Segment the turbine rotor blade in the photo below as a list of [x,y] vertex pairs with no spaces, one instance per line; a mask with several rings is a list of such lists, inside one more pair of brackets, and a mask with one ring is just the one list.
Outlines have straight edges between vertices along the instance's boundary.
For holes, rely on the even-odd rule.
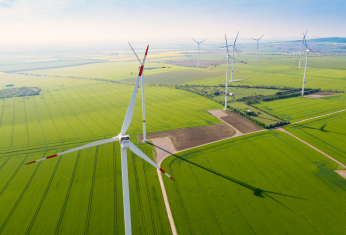
[[194,41],[199,44],[196,40],[192,39]]
[[199,43],[199,44],[203,43],[206,39],[204,39],[204,40]]
[[240,56],[235,46],[234,48],[235,50],[239,57],[240,57]]
[[235,39],[234,44],[235,45],[237,39],[239,34],[239,30]]
[[24,164],[26,165],[41,161],[55,157],[63,155],[69,153],[77,151],[88,148],[104,144],[112,142],[118,141],[118,136],[115,137],[107,139],[99,140],[85,145],[69,150],[53,155],[37,160]]
[[128,43],[133,51],[139,62],[141,65],[141,62],[139,58],[134,50],[129,42]]
[[131,142],[129,142],[130,148],[130,150],[140,157],[144,160],[146,161],[159,170],[163,173],[168,177],[174,181],[176,181],[173,178],[162,169],[152,160],[147,156],[136,146]]
[[149,47],[149,45],[148,45],[143,59],[139,73],[131,99],[127,110],[123,124],[121,131],[121,134],[125,135],[126,132],[131,122],[133,115],[134,108],[135,104],[136,98],[140,84],[141,80],[141,78],[144,68],[144,66],[148,51]]
[[259,41],[264,35],[263,35],[257,40]]
[[158,69],[165,68],[172,68],[170,67],[146,67],[143,69],[148,70]]
[[227,50],[227,56],[229,53],[227,42],[226,34],[225,33],[225,38],[226,46],[225,46]]

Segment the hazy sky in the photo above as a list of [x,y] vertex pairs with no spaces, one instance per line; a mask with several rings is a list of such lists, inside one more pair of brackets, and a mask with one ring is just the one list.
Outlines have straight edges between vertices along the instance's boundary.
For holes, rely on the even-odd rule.
[[270,1],[266,0],[258,1],[249,0],[233,1],[165,1],[151,0],[147,1],[133,0],[101,0],[97,1],[91,0],[79,0],[75,1],[63,0],[0,0],[0,43],[16,42],[41,43],[68,43],[125,41],[129,40],[134,41],[175,41],[179,42],[192,38],[198,40],[206,38],[211,40],[217,38],[222,38],[226,32],[232,39],[239,29],[242,38],[259,37],[265,33],[264,39],[275,39],[301,38],[302,32],[309,28],[308,38],[325,37],[346,37],[346,1],[342,0],[332,1],[313,0]]

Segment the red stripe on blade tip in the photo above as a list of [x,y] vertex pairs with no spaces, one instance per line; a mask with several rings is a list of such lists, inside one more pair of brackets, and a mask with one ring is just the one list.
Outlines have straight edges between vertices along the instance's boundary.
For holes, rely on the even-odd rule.
[[149,47],[149,46],[148,44],[145,55],[147,55]]
[[26,165],[31,164],[36,162],[37,161],[33,161],[31,162],[24,164]]
[[142,76],[142,71],[143,73],[144,66],[141,66],[139,74],[139,76]]
[[52,155],[45,158],[47,159],[52,158],[57,156],[57,154],[56,154],[54,155]]
[[174,182],[175,180],[175,179],[171,177],[169,178],[172,179]]
[[160,168],[159,170],[163,173],[165,174],[166,172],[162,169]]

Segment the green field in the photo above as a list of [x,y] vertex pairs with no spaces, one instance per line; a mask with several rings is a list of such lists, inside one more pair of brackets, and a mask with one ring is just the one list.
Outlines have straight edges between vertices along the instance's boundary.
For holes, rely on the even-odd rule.
[[285,127],[285,129],[300,138],[334,158],[345,164],[346,164],[346,112],[342,112],[335,114],[292,125]]
[[[29,146],[44,146],[49,143],[62,143],[74,141],[78,142],[113,136],[119,134],[134,85],[121,84],[108,82],[96,82],[91,80],[64,78],[48,78],[43,76],[5,75],[0,84],[6,84],[11,81],[15,84],[22,86],[27,85],[37,86],[42,89],[42,93],[37,96],[0,99],[0,114],[1,118],[0,129],[0,149],[13,150],[14,147]],[[182,128],[219,123],[221,122],[206,112],[210,109],[218,109],[222,106],[201,96],[188,92],[166,87],[146,86],[146,119],[148,132]],[[142,133],[141,95],[140,90],[135,108],[134,117],[128,133],[137,134]],[[19,76],[18,83],[15,77]]]
[[166,189],[178,234],[344,234],[346,215],[346,181],[333,171],[339,167],[324,156],[290,136],[281,132],[267,131],[221,142],[176,154],[168,158],[163,162],[162,167],[168,169],[176,180],[175,184],[169,184],[168,180],[164,179]]
[[268,126],[272,124],[273,125],[279,122],[282,122],[282,120],[266,113],[261,110],[257,109],[252,106],[250,106],[243,102],[234,102],[227,104],[231,107],[239,110],[245,113],[245,110],[250,110],[256,113],[258,115],[256,116],[252,116],[252,118],[256,119],[261,122],[267,125]]
[[[15,86],[35,86],[42,89],[42,94],[34,96],[0,99],[0,203],[1,207],[0,220],[0,234],[124,234],[120,157],[119,143],[105,145],[69,154],[42,162],[26,166],[25,163],[69,149],[98,139],[117,135],[120,131],[128,104],[133,90],[133,85],[97,81],[88,79],[60,78],[45,76],[35,76],[12,74],[0,74],[0,87],[12,82]],[[222,123],[206,111],[210,109],[221,109],[221,105],[195,94],[167,87],[146,86],[146,113],[147,128],[148,132]],[[129,152],[129,161],[131,206],[133,225],[133,234],[171,234],[156,171],[154,168]],[[138,95],[132,122],[128,132],[133,142],[137,143],[137,134],[142,133],[141,101],[141,90]],[[152,159],[154,155],[151,145],[139,145]]]
[[[46,75],[50,76],[69,77],[82,78],[103,79],[116,81],[133,78],[137,78],[138,74],[138,68],[141,66],[137,60],[132,62],[105,62],[93,64],[83,65],[70,67],[66,67],[51,69],[35,70],[24,72],[26,73],[38,75]],[[144,75],[149,76],[154,74],[165,73],[173,71],[189,70],[191,68],[179,66],[163,63],[146,63],[146,67],[172,67],[165,69],[145,70]]]
[[253,104],[253,106],[257,107],[265,111],[281,118],[284,120],[289,120],[290,122],[294,122],[321,115],[341,110],[346,109],[346,94],[340,94],[334,95],[313,99],[302,97],[297,97],[286,99],[277,100],[265,102],[261,102],[258,104]]

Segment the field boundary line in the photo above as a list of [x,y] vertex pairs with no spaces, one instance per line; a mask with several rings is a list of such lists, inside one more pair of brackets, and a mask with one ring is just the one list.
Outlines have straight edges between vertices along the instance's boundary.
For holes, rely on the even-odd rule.
[[306,119],[292,123],[285,125],[284,125],[281,127],[291,125],[306,121],[314,119],[321,117],[322,117],[334,114],[341,112],[346,111],[346,109],[342,110],[336,111],[335,112],[329,113],[322,115]]
[[317,151],[327,157],[331,160],[335,162],[344,168],[346,168],[346,165],[345,165],[332,157],[322,151],[310,144],[299,138],[286,130],[282,128],[277,128],[276,130],[286,133],[290,135],[303,143]]

